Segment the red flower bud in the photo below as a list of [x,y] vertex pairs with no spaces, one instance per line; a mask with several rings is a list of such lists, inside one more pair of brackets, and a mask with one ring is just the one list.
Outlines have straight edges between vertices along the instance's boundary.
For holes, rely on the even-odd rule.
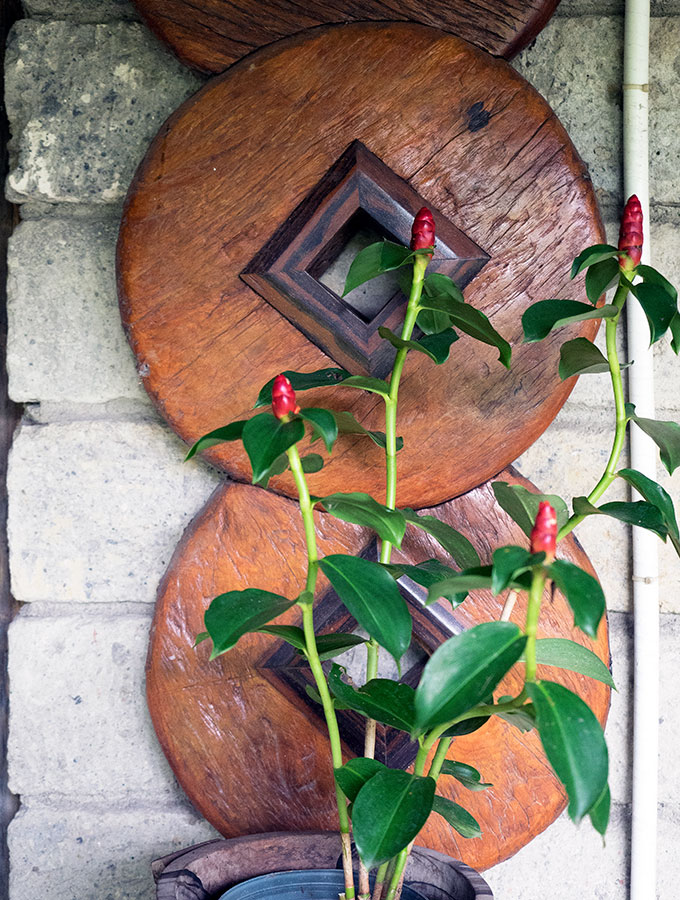
[[632,195],[628,200],[625,206],[621,222],[618,246],[618,250],[625,251],[625,255],[619,255],[619,266],[625,272],[632,272],[638,265],[641,259],[643,243],[643,215],[640,202],[636,195]]
[[274,415],[278,418],[281,419],[287,416],[291,413],[298,413],[300,409],[296,402],[295,392],[288,378],[282,374],[278,374],[274,380],[272,391],[272,407]]
[[551,563],[555,557],[557,532],[557,521],[556,512],[549,502],[541,500],[535,523],[530,536],[530,548],[532,553],[546,552],[546,563]]
[[412,227],[412,235],[410,245],[411,250],[418,250],[434,246],[435,238],[435,224],[432,214],[428,208],[424,207],[417,213],[414,219]]

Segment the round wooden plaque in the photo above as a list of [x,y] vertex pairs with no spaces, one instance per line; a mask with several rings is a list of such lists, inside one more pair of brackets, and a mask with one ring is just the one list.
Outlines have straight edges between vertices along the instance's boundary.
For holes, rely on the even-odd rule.
[[559,0],[482,0],[453,3],[440,0],[405,0],[397,5],[385,0],[356,0],[340,3],[323,0],[307,0],[304,5],[275,0],[134,0],[134,4],[150,28],[188,65],[203,72],[217,74],[247,54],[267,44],[316,26],[361,21],[410,21],[444,29],[494,55],[509,59],[530,43],[543,28],[557,7]]
[[[506,64],[452,36],[423,26],[362,24],[313,31],[250,55],[189,100],[161,128],[130,186],[118,244],[118,284],[123,321],[146,388],[171,427],[188,442],[229,421],[249,416],[260,387],[281,370],[309,371],[338,364],[348,351],[372,353],[383,312],[366,325],[314,276],[323,255],[365,205],[407,242],[411,218],[424,202],[434,210],[445,252],[466,280],[466,300],[483,310],[514,348],[511,372],[500,366],[495,349],[463,335],[453,347],[450,361],[438,368],[423,354],[410,354],[400,389],[399,429],[406,443],[400,457],[400,504],[418,507],[437,504],[484,482],[519,456],[551,422],[574,385],[557,377],[561,333],[537,344],[522,345],[521,313],[534,301],[551,297],[585,298],[582,281],[569,282],[571,259],[586,246],[604,238],[590,179],[568,136],[545,101]],[[344,436],[323,470],[309,479],[318,495],[350,489],[382,494],[383,452],[364,437]],[[368,428],[384,430],[383,402],[377,395],[336,388],[301,395],[303,405],[348,409]],[[239,442],[209,450],[208,459],[237,480],[250,481],[250,469]],[[293,480],[287,474],[271,480],[272,489],[292,495]],[[596,322],[571,327],[568,335],[594,337]]]
[[[161,745],[178,779],[193,804],[225,837],[278,830],[336,829],[330,760],[322,717],[305,692],[307,666],[279,640],[260,634],[246,635],[232,651],[210,662],[208,644],[192,646],[212,597],[224,591],[259,586],[292,597],[304,582],[306,558],[303,532],[295,502],[247,485],[220,486],[182,539],[159,590],[147,664],[147,692],[150,711]],[[454,741],[450,757],[473,764],[494,787],[484,792],[457,794],[454,780],[443,779],[441,792],[464,803],[481,824],[483,836],[472,841],[458,837],[439,817],[433,816],[417,841],[483,869],[511,855],[548,826],[565,807],[565,797],[544,756],[536,732],[526,733],[495,717],[479,731]],[[501,543],[524,544],[527,538],[496,504],[489,483],[430,512],[471,536],[484,560]],[[452,613],[447,602],[427,609],[413,603],[415,643],[426,648],[434,641],[484,620],[498,618],[503,600],[478,591]],[[610,661],[605,622],[595,644],[572,628],[573,616],[560,594],[545,599],[540,635],[572,637]],[[320,553],[368,551],[372,535],[320,513],[317,517]],[[602,684],[558,669],[543,670],[543,676],[559,681],[583,695],[603,724],[609,707],[609,689]],[[315,612],[317,630],[351,629],[352,622],[343,621],[331,591],[321,582]],[[413,563],[436,555],[450,563],[433,540],[410,527],[400,555]],[[400,732],[380,732],[379,749],[393,765],[410,746]],[[582,549],[571,536],[563,544],[561,554],[593,572]],[[353,724],[348,718],[342,726],[346,757],[352,756]],[[507,677],[498,694],[518,691],[517,677]],[[519,601],[511,618],[521,624],[525,613],[524,601]],[[499,477],[531,486],[510,469]],[[296,624],[298,614],[292,610],[278,621]],[[411,673],[404,662],[406,681]]]

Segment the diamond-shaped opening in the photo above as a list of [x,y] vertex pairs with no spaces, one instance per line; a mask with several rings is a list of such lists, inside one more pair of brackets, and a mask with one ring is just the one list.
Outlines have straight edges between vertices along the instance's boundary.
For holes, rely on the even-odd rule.
[[400,243],[399,239],[363,209],[358,209],[313,260],[307,270],[309,274],[335,294],[367,324],[374,320],[400,291],[399,270],[388,272],[359,286],[344,297],[342,295],[347,275],[352,262],[360,251],[371,244],[385,240]]

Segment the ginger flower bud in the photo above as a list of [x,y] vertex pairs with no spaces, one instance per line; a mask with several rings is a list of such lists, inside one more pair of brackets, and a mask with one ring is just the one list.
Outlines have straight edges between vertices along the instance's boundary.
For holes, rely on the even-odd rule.
[[418,250],[434,246],[435,240],[435,224],[432,214],[428,208],[424,207],[417,213],[414,219],[412,227],[412,235],[410,245],[411,250]]
[[300,409],[296,402],[295,392],[289,380],[285,375],[279,373],[274,380],[272,388],[272,407],[274,415],[279,419],[286,417],[291,413],[298,413]]
[[624,251],[626,255],[619,255],[619,263],[621,270],[625,273],[631,273],[638,265],[641,259],[643,243],[643,215],[640,201],[636,195],[632,195],[626,203],[621,222],[618,246],[619,251]]
[[530,548],[532,553],[545,552],[546,556],[545,562],[550,563],[555,559],[557,532],[557,518],[555,510],[549,502],[543,500],[539,505],[538,513],[530,537]]

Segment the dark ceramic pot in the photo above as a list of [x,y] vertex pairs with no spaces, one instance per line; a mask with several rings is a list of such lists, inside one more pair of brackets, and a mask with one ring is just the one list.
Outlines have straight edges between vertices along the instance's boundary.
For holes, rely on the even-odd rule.
[[[344,888],[344,873],[339,869],[322,869],[272,873],[247,880],[226,891],[219,900],[336,900]],[[400,900],[425,900],[424,896],[405,885]]]

